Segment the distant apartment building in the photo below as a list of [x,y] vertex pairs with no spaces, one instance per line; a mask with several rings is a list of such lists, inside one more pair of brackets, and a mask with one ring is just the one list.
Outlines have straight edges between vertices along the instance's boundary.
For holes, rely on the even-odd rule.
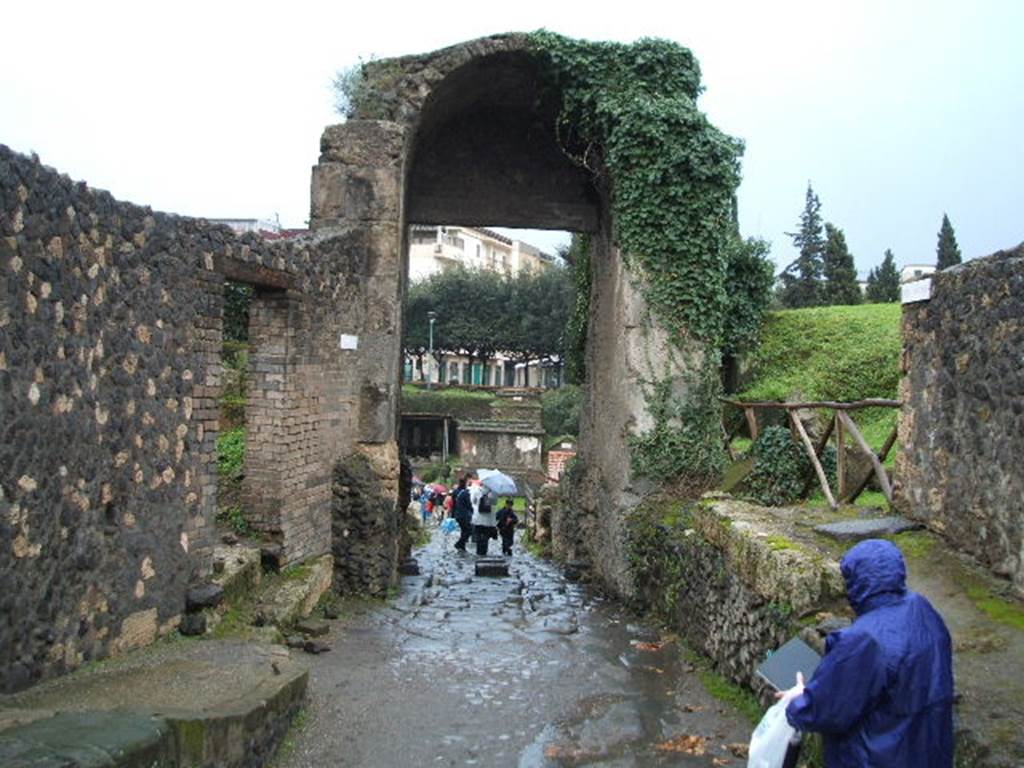
[[525,242],[509,238],[486,228],[455,226],[428,226],[412,225],[409,232],[409,278],[412,283],[436,273],[459,266],[494,271],[514,277],[524,272],[537,272],[551,267],[555,263],[552,256]]
[[901,284],[920,279],[933,274],[936,270],[935,264],[909,264],[902,267],[900,273],[900,282]]
[[[494,271],[513,277],[525,273],[535,273],[555,266],[554,257],[529,244],[481,227],[412,225],[409,231],[409,278],[412,283],[446,270],[461,267]],[[556,387],[561,385],[561,365],[557,362],[516,362],[499,353],[494,359],[486,363],[474,362],[463,356],[448,356],[440,367],[432,360],[425,360],[426,371],[415,370],[415,360],[406,356],[404,373],[406,381],[419,380],[423,377],[435,382],[497,387]]]

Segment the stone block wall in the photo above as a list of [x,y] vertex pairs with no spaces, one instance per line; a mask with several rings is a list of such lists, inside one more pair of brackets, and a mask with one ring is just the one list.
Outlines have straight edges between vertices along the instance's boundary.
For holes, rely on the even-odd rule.
[[334,589],[341,594],[384,596],[396,577],[404,513],[382,484],[377,470],[365,454],[357,451],[336,464],[333,475],[332,522],[332,549],[334,557]]
[[339,335],[397,334],[396,308],[368,298],[379,263],[398,264],[400,241],[341,223],[312,237],[270,243],[253,236],[237,237],[225,228],[122,203],[0,145],[0,548],[0,690],[15,690],[95,658],[148,642],[176,626],[188,585],[209,577],[216,487],[215,443],[218,427],[223,279],[227,277],[256,285],[253,404],[251,416],[258,429],[250,451],[250,490],[272,501],[256,508],[254,523],[281,544],[285,561],[329,551],[331,467],[362,438],[388,440],[386,425],[367,432],[360,408],[361,392],[391,388],[388,369],[359,364],[356,351],[339,349]]
[[1023,245],[934,274],[930,300],[904,305],[901,398],[905,404],[899,432],[900,451],[896,459],[895,504],[905,514],[923,522],[1000,575],[1011,578],[1018,593],[1024,594],[1024,347],[1024,250]]
[[645,544],[642,562],[634,561],[633,566],[640,601],[666,617],[696,649],[714,661],[717,670],[734,682],[760,692],[764,684],[755,678],[754,669],[773,650],[801,631],[805,620],[820,611],[837,612],[846,610],[844,583],[837,562],[809,547],[803,547],[783,537],[784,530],[768,510],[747,503],[722,498],[702,500],[693,506],[683,522],[655,524]]

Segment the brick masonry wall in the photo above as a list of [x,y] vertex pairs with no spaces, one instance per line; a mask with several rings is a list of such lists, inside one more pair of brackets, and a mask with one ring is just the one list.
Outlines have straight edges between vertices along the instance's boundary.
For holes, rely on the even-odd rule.
[[[0,146],[0,555],[0,690],[10,691],[173,630],[182,611],[186,587],[209,576],[216,485],[216,447],[224,276],[257,284],[254,389],[260,388],[250,414],[258,429],[252,446],[250,488],[270,501],[254,510],[260,527],[281,542],[286,562],[325,552],[329,549],[331,467],[361,439],[361,392],[387,390],[386,369],[362,364],[355,351],[339,350],[339,335],[398,334],[397,320],[382,311],[371,289],[379,263],[398,263],[399,241],[364,226],[336,223],[315,236],[269,243],[253,236],[237,237],[226,229],[124,203]],[[388,441],[386,426],[372,420],[379,431],[370,438]]]
[[1018,593],[1024,594],[1024,362],[1024,245],[945,270],[933,276],[931,300],[905,305],[903,315],[903,344],[901,398],[905,403],[899,434],[901,450],[896,459],[895,504],[906,515],[921,520],[1000,575],[1012,579]]

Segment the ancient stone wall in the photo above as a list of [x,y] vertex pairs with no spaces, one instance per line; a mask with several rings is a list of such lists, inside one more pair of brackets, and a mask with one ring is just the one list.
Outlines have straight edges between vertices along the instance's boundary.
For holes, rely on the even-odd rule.
[[[330,524],[331,470],[337,457],[349,454],[357,440],[393,442],[394,424],[361,408],[367,392],[375,403],[391,369],[356,363],[356,351],[339,349],[340,333],[361,338],[398,333],[394,297],[383,308],[380,294],[368,299],[377,264],[398,262],[399,245],[362,227],[339,225],[316,237],[269,243],[252,236],[238,238],[226,229],[125,204],[0,146],[0,503],[0,689],[11,691],[94,658],[148,642],[176,626],[188,585],[209,575],[216,487],[215,446],[220,386],[222,292],[225,276],[256,285],[248,490],[268,503],[253,506],[253,523],[280,544],[285,563],[328,551]],[[390,473],[398,454],[381,450],[382,473]]]
[[901,449],[896,461],[895,504],[905,515],[919,519],[1001,575],[1012,579],[1019,594],[1024,592],[1024,403],[1024,245],[936,273],[933,277],[930,300],[904,305],[901,398],[905,403],[899,434]]
[[333,472],[332,523],[332,550],[334,557],[334,590],[341,594],[385,596],[396,576],[404,511],[398,509],[394,496],[387,493],[378,474],[365,454],[356,452],[346,457],[336,465]]
[[817,611],[846,611],[844,586],[837,561],[782,537],[777,523],[768,511],[749,504],[724,498],[702,500],[690,509],[681,528],[679,520],[651,523],[645,532],[646,539],[634,552],[633,568],[641,602],[670,620],[696,649],[714,661],[717,670],[733,681],[761,693],[765,685],[754,677],[754,669],[769,653],[798,633]]

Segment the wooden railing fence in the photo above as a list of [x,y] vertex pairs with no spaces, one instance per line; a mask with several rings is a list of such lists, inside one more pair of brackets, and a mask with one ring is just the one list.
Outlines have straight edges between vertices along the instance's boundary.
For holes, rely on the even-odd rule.
[[[873,474],[878,480],[879,485],[888,502],[892,503],[892,485],[883,464],[896,439],[898,429],[894,426],[878,454],[871,448],[848,412],[869,408],[900,408],[902,404],[899,400],[881,399],[867,399],[849,402],[821,401],[802,402],[744,401],[722,398],[723,402],[741,409],[752,441],[756,441],[759,435],[758,410],[786,410],[791,432],[807,453],[826,499],[833,510],[843,503],[852,503],[865,490]],[[846,475],[846,434],[852,437],[859,450],[869,458],[872,468],[860,481],[847,488]],[[804,409],[827,409],[833,412],[816,444],[810,438],[796,412]],[[837,494],[833,493],[821,461],[821,456],[834,432],[836,439],[837,469]],[[744,423],[740,422],[731,431],[722,426],[726,449],[731,459],[736,460],[730,443]]]

